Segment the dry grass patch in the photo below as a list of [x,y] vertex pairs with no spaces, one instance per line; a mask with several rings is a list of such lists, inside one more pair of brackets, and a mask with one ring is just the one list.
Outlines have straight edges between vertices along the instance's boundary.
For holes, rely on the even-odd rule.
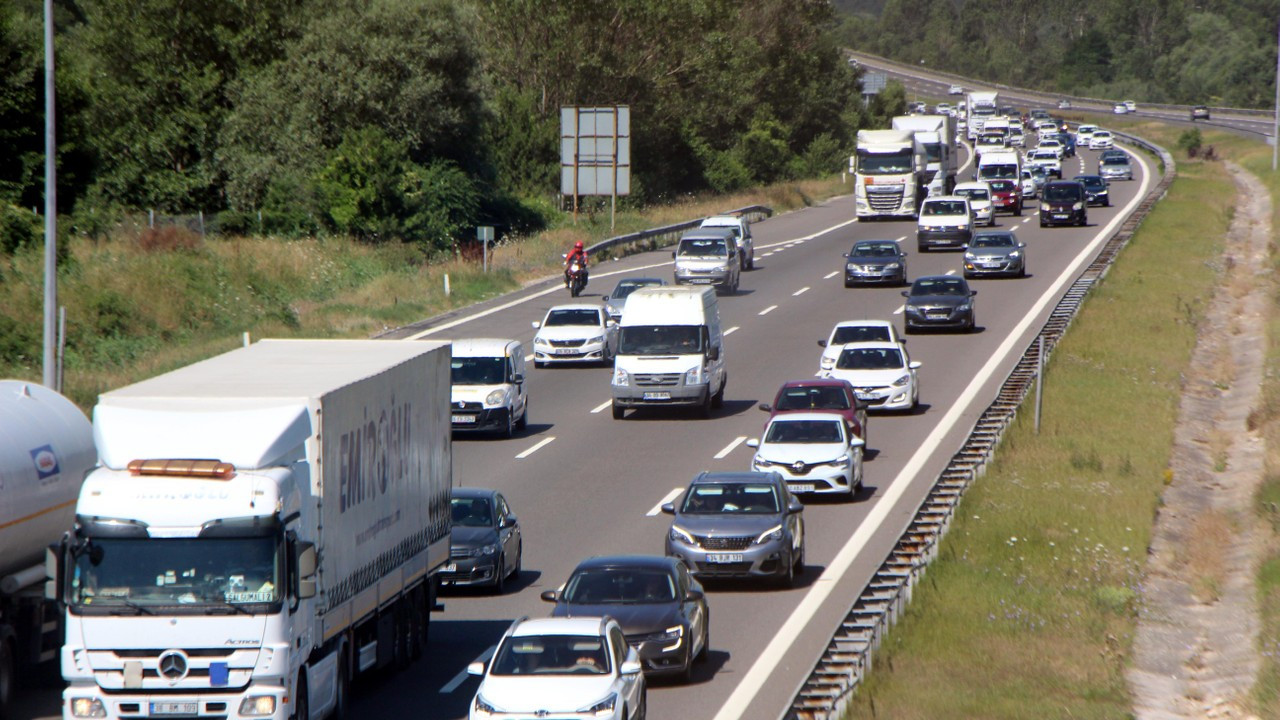
[[1227,555],[1234,540],[1236,525],[1232,518],[1219,511],[1209,509],[1200,513],[1193,524],[1191,534],[1177,552],[1179,564],[1184,567],[1192,588],[1193,595],[1200,603],[1209,604],[1220,598],[1225,575]]

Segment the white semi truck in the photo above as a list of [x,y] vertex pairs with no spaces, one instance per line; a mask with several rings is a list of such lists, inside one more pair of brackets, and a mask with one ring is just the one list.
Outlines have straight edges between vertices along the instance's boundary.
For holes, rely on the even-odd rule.
[[66,638],[62,656],[64,718],[321,718],[345,714],[352,677],[368,669],[405,666],[424,650],[440,567],[448,561],[451,527],[450,346],[446,343],[357,340],[266,340],[99,396],[92,418],[100,465],[85,480],[48,589],[66,603]]
[[893,117],[891,129],[914,132],[917,140],[924,148],[926,155],[926,170],[928,174],[928,191],[930,195],[950,194],[955,185],[958,166],[958,153],[955,137],[955,119],[947,115],[914,115]]
[[81,484],[96,462],[91,423],[74,403],[49,388],[23,381],[0,380],[0,718],[8,718],[15,688],[31,679],[36,665],[56,659],[62,642],[62,621],[57,604],[46,599],[44,591],[46,547],[56,542],[71,525]]
[[928,176],[925,149],[912,131],[888,129],[884,130],[862,130],[857,133],[856,154],[850,158],[850,171],[855,177],[855,212],[858,219],[877,217],[917,217],[919,206],[925,196]]
[[982,134],[986,118],[997,116],[999,99],[997,91],[974,91],[968,93],[967,98],[968,113],[967,128],[969,140],[974,140]]

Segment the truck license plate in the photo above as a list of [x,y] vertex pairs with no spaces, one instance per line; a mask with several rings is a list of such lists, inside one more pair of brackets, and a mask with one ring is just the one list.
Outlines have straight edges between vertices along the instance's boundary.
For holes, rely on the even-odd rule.
[[735,563],[743,561],[743,554],[739,553],[714,553],[706,555],[708,563]]
[[671,396],[670,392],[645,392],[643,396],[643,400],[670,400]]
[[173,702],[150,702],[150,713],[154,715],[195,715],[198,711],[196,702]]
[[470,415],[452,415],[452,423],[457,424],[474,424],[476,421],[476,416]]

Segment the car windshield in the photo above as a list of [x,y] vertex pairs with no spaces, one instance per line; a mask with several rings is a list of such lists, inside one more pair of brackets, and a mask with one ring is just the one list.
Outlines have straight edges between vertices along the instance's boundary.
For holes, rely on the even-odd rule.
[[502,357],[460,357],[454,356],[451,361],[451,380],[453,385],[493,385],[502,384],[505,380],[506,360]]
[[687,514],[775,514],[779,513],[780,503],[776,489],[771,483],[739,482],[695,483],[686,494],[681,512]]
[[775,410],[847,410],[850,406],[849,399],[844,389],[839,387],[825,386],[817,387],[792,387],[783,389],[778,398]]
[[854,342],[861,342],[892,341],[889,325],[845,325],[835,328],[827,345],[836,346]]
[[911,171],[913,155],[911,150],[906,150],[896,153],[868,153],[863,150],[858,150],[858,171],[863,174],[899,174]]
[[1095,176],[1079,176],[1075,178],[1075,180],[1088,188],[1096,189],[1105,187],[1106,183],[1102,178]]
[[1113,156],[1104,158],[1103,157],[1102,164],[1107,165],[1122,166],[1126,166],[1130,164],[1128,159],[1124,157]]
[[549,327],[562,326],[590,326],[597,327],[601,325],[599,310],[594,309],[564,309],[549,311],[543,326]]
[[982,135],[979,140],[979,144],[990,145],[1002,145],[1004,141],[1003,135],[999,133],[991,133]]
[[669,573],[660,570],[637,568],[594,568],[575,572],[566,584],[562,598],[567,603],[592,605],[605,604],[634,604],[667,603],[675,601],[675,583]]
[[621,280],[610,295],[611,299],[624,299],[637,289],[647,286],[654,286],[661,285],[661,281],[654,279],[647,280]]
[[736,223],[728,224],[710,223],[712,224],[703,224],[702,227],[726,228],[732,230],[735,237],[740,239],[742,236],[742,230],[740,225]]
[[1014,238],[1011,234],[999,233],[1001,234],[981,234],[974,237],[970,244],[970,247],[1011,247],[1017,244]]
[[686,238],[681,240],[676,255],[683,257],[726,257],[728,253],[726,242],[721,238]]
[[1046,150],[1041,151],[1037,151],[1032,154],[1033,159],[1040,160],[1055,160],[1057,156],[1052,151]]
[[849,255],[862,258],[877,257],[896,258],[899,254],[899,250],[897,244],[893,242],[885,242],[881,243],[860,243],[855,245]]
[[966,189],[957,189],[953,192],[957,195],[970,198],[972,200],[984,201],[989,199],[989,192],[984,188],[970,188]]
[[604,675],[610,672],[609,654],[603,637],[589,635],[537,635],[507,637],[496,652],[489,671],[493,675],[593,674]]
[[923,209],[923,215],[928,216],[957,215],[962,215],[967,213],[966,203],[959,201],[934,201],[925,203]]
[[910,292],[911,295],[968,295],[968,289],[964,281],[958,278],[938,277],[931,278],[921,278],[915,281]]
[[844,439],[841,429],[843,423],[839,420],[779,420],[771,422],[764,440],[767,443],[807,444],[822,444],[839,443]]
[[206,614],[242,610],[246,612],[266,612],[266,608],[258,607],[251,610],[245,606],[279,603],[282,593],[282,541],[277,537],[267,535],[259,537],[173,538],[92,538],[76,548],[70,584],[70,602],[77,611],[91,612],[100,608],[108,612],[130,614],[155,614],[147,608],[164,606],[166,615],[176,611]]
[[1098,131],[1093,134],[1093,139],[1104,139],[1113,137],[1109,131]]
[[451,500],[452,522],[454,526],[471,527],[493,527],[493,522],[492,506],[488,498],[476,498],[454,497]]
[[1011,192],[1015,191],[1016,187],[1012,182],[1005,180],[999,180],[994,182],[990,183],[992,190],[998,192]]
[[878,370],[899,369],[903,367],[902,355],[899,349],[892,348],[847,348],[841,354],[836,364],[837,369],[856,370]]
[[705,330],[700,326],[673,325],[669,326],[646,326],[624,326],[619,333],[619,353],[626,355],[688,355],[702,352]]
[[1051,201],[1057,202],[1079,200],[1080,194],[1078,187],[1070,184],[1052,185],[1047,186],[1044,192],[1044,200]]

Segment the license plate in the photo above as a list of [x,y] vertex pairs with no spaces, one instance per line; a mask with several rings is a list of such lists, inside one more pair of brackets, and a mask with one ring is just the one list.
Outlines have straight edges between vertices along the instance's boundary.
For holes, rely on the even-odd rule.
[[670,392],[645,392],[643,396],[643,400],[670,400],[671,396]]
[[1069,214],[1053,214],[1052,218],[1057,219],[1065,219],[1069,218]]
[[470,415],[452,415],[452,423],[457,424],[474,424],[477,420],[476,416]]
[[1003,265],[998,262],[988,262],[984,263],[981,263],[981,267],[989,269],[995,269],[999,268]]
[[743,561],[743,554],[739,553],[713,553],[706,556],[708,563],[735,563]]
[[443,571],[446,572],[452,573],[457,571],[458,567],[456,563],[450,563],[443,566]]
[[862,400],[872,400],[876,398],[876,394],[869,392],[856,392],[855,395],[857,399]]
[[801,493],[813,492],[815,489],[815,485],[810,483],[806,483],[804,484],[788,484],[788,487],[792,492]]
[[693,284],[711,284],[713,281],[709,278],[693,278],[688,281]]
[[150,702],[150,713],[154,715],[195,715],[198,711],[196,702]]
[[575,349],[565,348],[553,349],[553,354],[558,355],[571,355],[578,354],[579,351]]

